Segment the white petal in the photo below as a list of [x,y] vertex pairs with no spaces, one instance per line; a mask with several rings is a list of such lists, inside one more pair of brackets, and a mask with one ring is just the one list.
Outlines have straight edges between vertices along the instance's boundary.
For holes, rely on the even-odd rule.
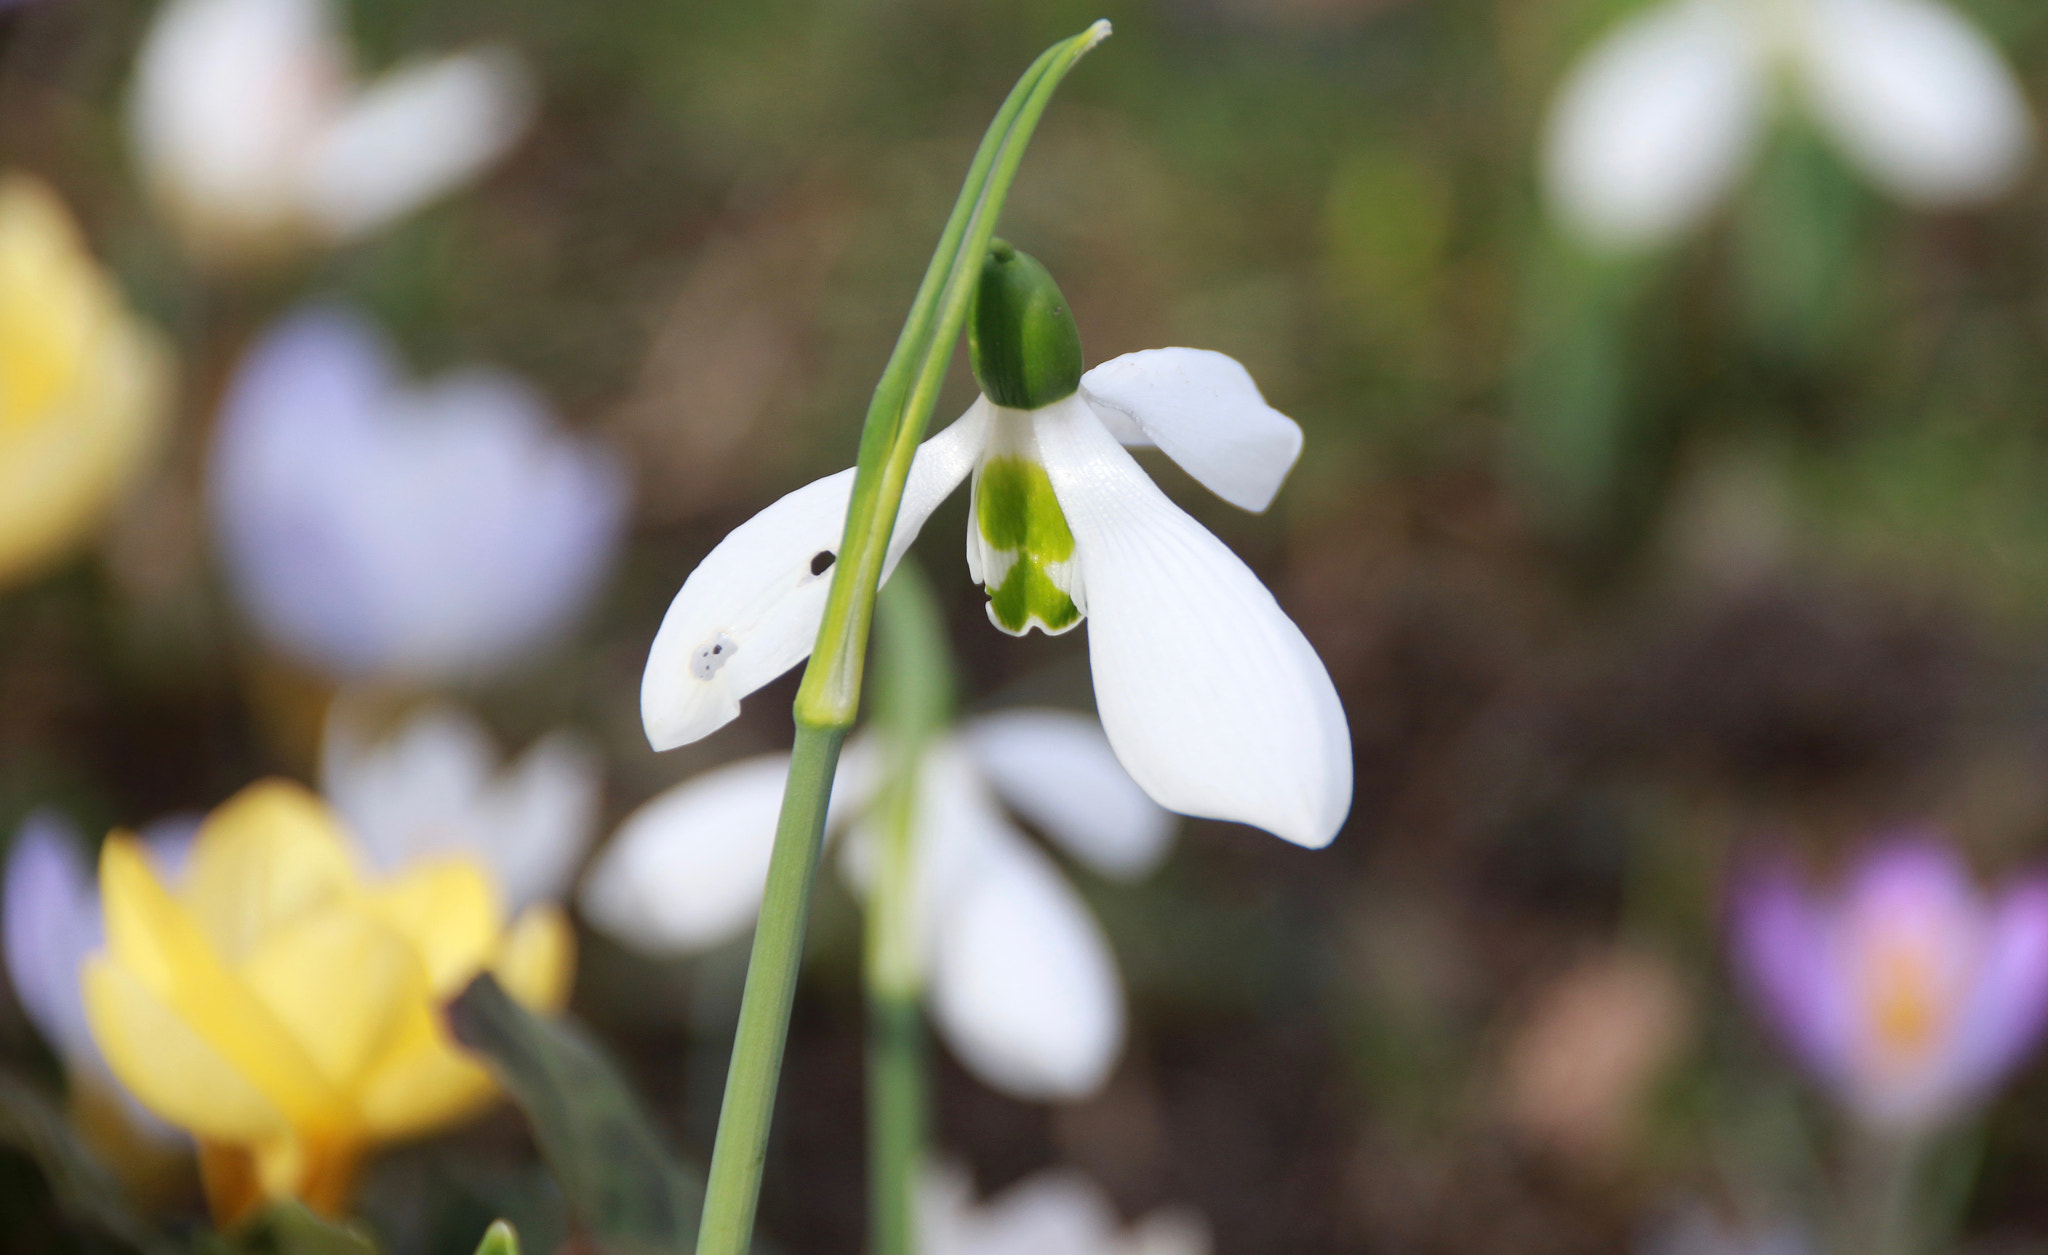
[[[656,796],[631,814],[596,857],[581,886],[578,905],[589,923],[619,942],[652,956],[675,956],[709,949],[744,933],[757,914],[764,889],[789,763],[787,754],[770,754],[738,761],[697,776]],[[834,811],[861,784],[848,778],[862,773],[855,755],[843,755],[834,793]]]
[[496,872],[511,911],[517,912],[534,903],[562,897],[597,826],[602,780],[601,757],[591,745],[574,733],[559,730],[540,739],[498,777],[489,796],[482,832],[497,834],[478,851]]
[[331,706],[322,743],[321,789],[350,827],[373,867],[390,873],[426,855],[473,851],[486,788],[497,757],[487,732],[473,716],[455,706],[440,702],[420,710],[382,742],[371,743],[351,700],[344,695]]
[[981,1208],[968,1227],[971,1255],[1107,1255],[1117,1229],[1115,1212],[1100,1187],[1071,1171],[1057,1169],[1045,1171],[1012,1187]]
[[1297,423],[1266,404],[1246,369],[1223,353],[1189,348],[1163,348],[1126,354],[1097,366],[1083,376],[1081,388],[1109,428],[1126,444],[1153,443],[1199,482],[1233,505],[1256,513],[1266,510],[1302,450],[1303,436]]
[[367,89],[320,137],[307,159],[304,194],[311,214],[331,235],[347,237],[367,232],[470,179],[501,156],[525,130],[533,113],[532,88],[523,64],[507,50],[489,50],[459,55],[394,71]]
[[1199,1212],[1185,1206],[1167,1206],[1155,1209],[1136,1224],[1114,1255],[1212,1255],[1213,1240],[1207,1221]]
[[758,914],[789,764],[786,754],[771,754],[739,761],[693,778],[656,796],[628,817],[594,861],[582,884],[579,905],[588,922],[614,939],[644,953],[663,957],[705,950],[742,934]]
[[1352,780],[1349,733],[1333,684],[1316,653],[1257,578],[1222,542],[1171,503],[1083,405],[1060,404],[1042,411],[1040,439],[1050,477],[1074,536],[1088,601],[1091,668],[1101,722],[1122,765],[1152,798],[1173,811],[1250,823],[1303,846],[1320,847],[1332,840],[1350,807]]
[[1131,880],[1150,873],[1167,854],[1175,819],[1141,790],[1123,768],[1096,718],[1075,712],[1040,709],[1009,710],[975,719],[965,733],[983,775],[1010,806],[1076,857],[1104,875]]
[[1626,21],[1573,70],[1552,109],[1544,139],[1543,164],[1547,189],[1558,210],[1592,244],[1617,250],[1654,244],[1698,220],[1728,189],[1751,154],[1768,88],[1763,53],[1749,16],[1723,0],[1671,0]]
[[290,176],[315,138],[342,106],[348,67],[322,0],[175,0],[158,11],[137,63],[131,114],[141,164],[178,214],[210,244],[237,242],[235,238],[287,229],[300,209],[299,190]]
[[[914,814],[913,852],[918,943],[925,954],[934,949],[935,922],[947,916],[962,890],[980,874],[988,857],[1026,841],[1003,813],[964,746],[949,738],[931,745],[918,766],[918,796]],[[841,851],[841,871],[850,887],[864,898],[872,882],[876,852],[883,837],[880,812],[869,809],[855,825]],[[840,810],[842,796],[849,799],[849,809],[860,810],[887,764],[879,739],[865,737],[847,747],[861,752],[850,773],[844,756],[833,799],[835,813]]]
[[[850,469],[791,492],[729,534],[695,569],[671,604],[652,647],[641,690],[643,724],[652,747],[662,751],[698,740],[738,716],[741,700],[806,658],[814,645],[831,579],[829,566],[841,546],[854,472]],[[938,504],[955,489],[975,462],[988,424],[987,406],[978,401],[961,419],[920,447],[909,473],[884,572],[884,580]]]
[[1812,0],[1809,20],[1801,29],[1800,49],[1808,72],[1807,85],[1815,112],[1841,144],[1874,178],[1900,197],[1923,205],[1983,200],[2009,189],[2027,162],[2033,129],[2021,91],[1993,45],[1958,12],[1932,0]]
[[1073,1100],[1092,1094],[1105,1082],[1121,1050],[1124,1033],[1123,995],[1115,964],[1098,923],[1048,858],[1020,837],[989,853],[939,917],[929,1002],[940,1033],[965,1066],[985,1083],[1014,1097],[1037,1100]]

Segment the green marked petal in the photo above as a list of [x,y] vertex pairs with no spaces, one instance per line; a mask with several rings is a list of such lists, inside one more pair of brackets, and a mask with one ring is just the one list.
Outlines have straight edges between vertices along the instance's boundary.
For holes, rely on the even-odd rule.
[[978,471],[975,489],[975,514],[988,565],[983,576],[996,579],[990,590],[990,610],[995,623],[1012,634],[1023,635],[1034,623],[1049,633],[1063,632],[1080,621],[1080,609],[1055,576],[1052,566],[1072,560],[1075,542],[1045,469],[1035,461],[1013,455],[989,458]]

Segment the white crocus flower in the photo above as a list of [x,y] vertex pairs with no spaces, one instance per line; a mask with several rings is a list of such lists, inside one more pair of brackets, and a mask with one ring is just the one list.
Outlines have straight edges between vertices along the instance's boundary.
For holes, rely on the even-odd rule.
[[349,53],[328,0],[172,0],[161,9],[143,46],[130,105],[134,141],[146,176],[196,251],[211,257],[259,255],[292,243],[338,241],[369,232],[469,179],[502,155],[526,128],[533,110],[528,78],[520,62],[505,49],[479,50],[402,67],[363,87],[353,84]]
[[975,1206],[969,1177],[957,1168],[945,1167],[929,1170],[918,1191],[918,1249],[926,1255],[1210,1255],[1212,1243],[1207,1224],[1200,1214],[1184,1207],[1161,1207],[1126,1229],[1120,1223],[1109,1199],[1095,1183],[1069,1170],[1049,1169],[1013,1186],[989,1202]]
[[[1097,724],[1082,714],[1020,709],[980,718],[930,748],[919,765],[914,842],[916,926],[923,942],[929,1006],[941,1034],[969,1070],[995,1088],[1026,1099],[1075,1099],[1097,1091],[1117,1061],[1125,1032],[1121,981],[1100,926],[1055,864],[1005,816],[998,797],[1076,858],[1102,874],[1128,880],[1150,872],[1167,851],[1173,820],[1125,775]],[[642,952],[662,958],[693,953],[730,941],[751,925],[760,907],[788,766],[786,753],[733,762],[661,794],[628,818],[592,866],[579,895],[583,914],[599,930]],[[848,745],[836,779],[828,833],[849,830],[841,868],[857,887],[865,885],[875,837],[864,813],[879,782],[878,748],[863,736]]]
[[1920,207],[1983,201],[2009,188],[2026,164],[2033,126],[2022,94],[1994,48],[1965,18],[1938,0],[1664,0],[1620,25],[1572,72],[1553,109],[1544,143],[1544,173],[1553,202],[1589,242],[1617,249],[1652,245],[1692,224],[1726,194],[1749,160],[1765,121],[1787,97],[1801,105],[1867,176],[1897,198]]
[[[1128,354],[1081,374],[1079,342],[1056,287],[1035,260],[999,244],[983,271],[970,335],[983,394],[960,419],[922,445],[909,472],[884,578],[939,503],[973,474],[968,571],[990,590],[989,617],[1007,633],[1066,631],[1087,617],[1096,704],[1111,745],[1129,774],[1160,804],[1182,813],[1251,823],[1306,847],[1326,846],[1349,810],[1352,782],[1348,728],[1331,679],[1306,639],[1240,558],[1168,499],[1123,446],[1154,445],[1222,498],[1250,512],[1265,510],[1302,449],[1295,422],[1266,405],[1245,369],[1221,353],[1176,347]],[[692,572],[664,618],[643,678],[642,714],[651,743],[662,750],[700,739],[737,716],[741,699],[807,657],[819,626],[854,478],[851,469],[794,491],[734,531]]]
[[534,904],[562,899],[596,829],[602,778],[597,754],[570,732],[546,735],[502,771],[489,734],[473,716],[449,704],[426,706],[379,742],[366,737],[359,717],[344,698],[331,708],[322,745],[321,790],[358,839],[373,867],[394,872],[423,856],[446,853],[473,857],[494,873],[508,910],[515,914]]

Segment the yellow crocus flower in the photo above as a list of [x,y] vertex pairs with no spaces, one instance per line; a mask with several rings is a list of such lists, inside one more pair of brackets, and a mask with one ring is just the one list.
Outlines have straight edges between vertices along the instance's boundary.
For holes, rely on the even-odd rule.
[[130,313],[114,285],[94,261],[61,201],[45,184],[24,174],[0,174],[0,585],[8,584],[57,558],[81,538],[154,447],[166,419],[171,356],[158,335]]
[[364,878],[345,830],[322,802],[295,784],[269,780],[250,786],[207,817],[177,884],[166,884],[134,838],[116,833],[102,848],[100,875],[107,944],[83,969],[84,995],[93,1032],[114,1072],[147,1107],[197,1138],[209,1200],[223,1224],[267,1198],[295,1197],[331,1215],[343,1208],[356,1165],[377,1144],[423,1135],[474,1112],[496,1093],[487,1073],[448,1039],[437,1009],[481,970],[491,969],[516,999],[539,1009],[557,1009],[565,999],[572,968],[571,932],[557,908],[534,906],[508,927],[497,889],[480,865],[462,856],[420,860],[384,881]]

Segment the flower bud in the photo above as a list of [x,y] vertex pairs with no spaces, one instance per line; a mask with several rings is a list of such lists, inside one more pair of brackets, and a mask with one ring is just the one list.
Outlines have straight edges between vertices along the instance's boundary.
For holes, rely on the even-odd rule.
[[1036,411],[1078,391],[1083,361],[1078,333],[1062,293],[1046,269],[1035,259],[999,239],[993,241],[982,267],[969,322],[969,343],[974,374],[985,397],[999,406]]

